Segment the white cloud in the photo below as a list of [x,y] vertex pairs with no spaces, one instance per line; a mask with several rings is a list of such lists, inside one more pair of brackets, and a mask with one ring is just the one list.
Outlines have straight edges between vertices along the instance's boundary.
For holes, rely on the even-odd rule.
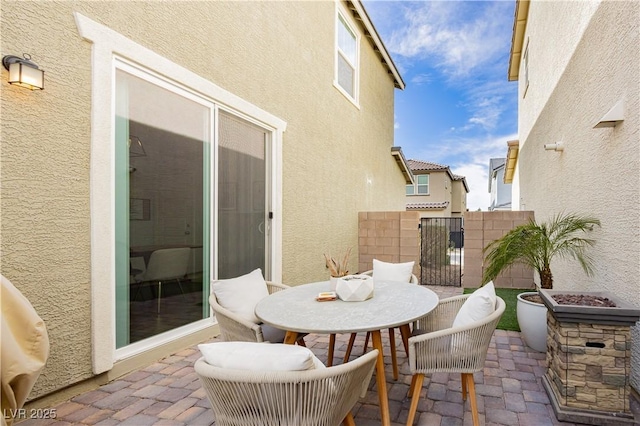
[[418,159],[448,165],[454,174],[464,176],[470,191],[467,197],[467,206],[470,211],[474,211],[478,209],[487,210],[490,203],[490,196],[488,188],[489,159],[505,157],[507,150],[507,141],[517,139],[517,134],[509,134],[509,135],[472,138],[452,138],[448,140],[444,140],[436,146],[431,146],[420,153]]
[[433,78],[430,74],[426,73],[422,73],[416,75],[411,78],[411,83],[418,85],[427,84],[432,82]]
[[[475,71],[488,65],[495,66],[498,57],[504,57],[504,53],[509,51],[510,37],[505,37],[505,32],[510,33],[512,26],[512,15],[504,11],[514,8],[512,2],[471,2],[449,1],[429,1],[425,2],[395,3],[400,7],[404,7],[406,24],[392,32],[388,46],[391,52],[407,57],[427,60],[451,79],[469,76]],[[470,15],[473,19],[469,20]]]

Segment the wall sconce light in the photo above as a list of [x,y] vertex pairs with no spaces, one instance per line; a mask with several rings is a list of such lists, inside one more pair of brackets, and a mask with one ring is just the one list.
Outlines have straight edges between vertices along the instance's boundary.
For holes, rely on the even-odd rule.
[[28,54],[24,54],[22,58],[11,55],[4,56],[2,60],[3,65],[9,72],[9,77],[8,82],[13,85],[17,85],[23,87],[33,90],[44,90],[44,71],[38,68],[38,65],[31,61],[31,56]]
[[615,127],[618,124],[624,120],[624,108],[623,101],[619,100],[599,121],[594,127],[595,128]]
[[556,151],[563,151],[564,149],[564,143],[562,142],[556,142],[558,143],[548,144],[544,144],[544,148],[545,150]]

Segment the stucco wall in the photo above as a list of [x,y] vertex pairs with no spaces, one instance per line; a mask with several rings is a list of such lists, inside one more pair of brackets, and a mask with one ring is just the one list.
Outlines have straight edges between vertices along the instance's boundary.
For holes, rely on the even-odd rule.
[[38,396],[91,376],[90,305],[90,251],[89,168],[91,119],[91,44],[79,37],[73,14],[75,10],[207,79],[287,122],[283,152],[283,211],[283,239],[282,256],[283,282],[291,284],[326,278],[322,253],[354,247],[353,268],[357,267],[358,211],[404,210],[404,179],[389,151],[393,142],[393,81],[364,35],[360,42],[360,100],[358,109],[333,87],[335,5],[331,2],[291,2],[2,2],[2,52],[9,55],[29,52],[46,73],[45,91],[33,92],[6,85],[6,72],[2,70],[2,271],[32,302],[49,327],[52,354],[32,396]]
[[420,211],[421,217],[452,217],[452,183],[453,183],[446,172],[432,171],[428,173],[415,173],[418,174],[429,174],[429,194],[427,195],[418,194],[406,196],[406,203],[441,203],[447,201],[449,202],[448,206],[443,209],[436,209],[424,211]]
[[[541,112],[570,60],[575,47],[579,43],[591,17],[599,5],[600,0],[586,1],[554,1],[554,6],[550,8],[547,1],[530,1],[526,31],[523,46],[523,55],[528,44],[529,66],[528,78],[529,82],[529,88],[525,83],[524,60],[522,61],[519,76],[519,97],[520,101],[527,104],[527,109],[520,108],[518,112],[519,136],[521,150],[527,139],[536,118]],[[533,21],[537,25],[528,25]]]
[[[534,209],[537,220],[542,220],[562,211],[593,215],[601,220],[602,226],[593,233],[597,243],[591,251],[595,262],[595,275],[587,278],[577,263],[570,260],[556,260],[552,264],[555,289],[607,290],[640,307],[640,121],[640,39],[639,4],[635,2],[601,2],[595,11],[593,3],[583,2],[532,2],[527,27],[527,34],[540,51],[549,50],[548,56],[530,55],[530,75],[552,74],[557,55],[569,59],[562,74],[556,74],[552,91],[546,94],[542,109],[534,101],[545,96],[547,85],[539,86],[532,76],[526,98],[519,103],[520,119],[525,132],[526,142],[521,146],[519,162],[521,208]],[[625,121],[614,128],[593,129],[594,124],[620,99],[624,99]],[[635,340],[632,350],[632,383],[636,389],[640,389],[640,336],[637,327],[633,327]],[[579,17],[592,16],[587,25],[580,26],[562,20],[569,6]],[[571,38],[581,28],[585,28],[574,50],[557,49],[557,43],[562,44],[565,37]],[[563,152],[545,151],[542,144],[563,141],[566,147]],[[555,19],[543,19],[553,15]]]

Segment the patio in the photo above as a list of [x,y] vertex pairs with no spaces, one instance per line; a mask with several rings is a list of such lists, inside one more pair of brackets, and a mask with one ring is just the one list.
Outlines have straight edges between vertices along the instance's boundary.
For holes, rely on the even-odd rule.
[[[193,368],[193,364],[201,355],[196,347],[190,347],[94,390],[79,395],[54,407],[56,414],[56,420],[42,420],[30,419],[17,423],[23,426],[80,424],[101,425],[205,425],[216,424],[207,399]],[[557,421],[541,382],[545,369],[545,354],[530,351],[523,343],[518,332],[496,330],[488,354],[484,372],[475,376],[477,397],[481,423],[488,425],[562,425],[569,426],[573,424]],[[472,425],[469,403],[462,405],[460,375],[443,373],[426,376],[416,418],[416,425]],[[400,374],[397,382],[392,379],[389,365],[387,377],[391,418],[394,425],[405,424],[410,403],[406,396],[411,380],[408,364],[400,345],[398,356]],[[356,404],[353,411],[356,424],[362,426],[379,424],[378,396],[375,390],[375,379],[373,377],[366,397]],[[305,339],[308,345],[321,360],[326,361],[329,336],[311,334]],[[336,342],[335,359],[343,359],[349,335],[339,335]],[[462,288],[430,286],[442,298],[461,293]],[[365,333],[360,333],[356,342],[353,357],[361,354]],[[632,409],[640,421],[640,404],[632,400]],[[390,354],[385,352],[385,363],[391,364]],[[400,341],[399,332],[395,341]]]

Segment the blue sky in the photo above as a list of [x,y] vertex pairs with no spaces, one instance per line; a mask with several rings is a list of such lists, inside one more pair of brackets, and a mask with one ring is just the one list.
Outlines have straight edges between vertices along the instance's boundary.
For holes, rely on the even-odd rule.
[[395,91],[395,145],[401,146],[405,157],[448,165],[454,173],[465,176],[470,189],[467,200],[469,210],[487,210],[489,205],[488,178],[489,158],[506,156],[508,140],[517,139],[517,83],[506,80],[515,5],[515,1],[395,1],[363,0],[364,6],[406,83],[406,89]]

